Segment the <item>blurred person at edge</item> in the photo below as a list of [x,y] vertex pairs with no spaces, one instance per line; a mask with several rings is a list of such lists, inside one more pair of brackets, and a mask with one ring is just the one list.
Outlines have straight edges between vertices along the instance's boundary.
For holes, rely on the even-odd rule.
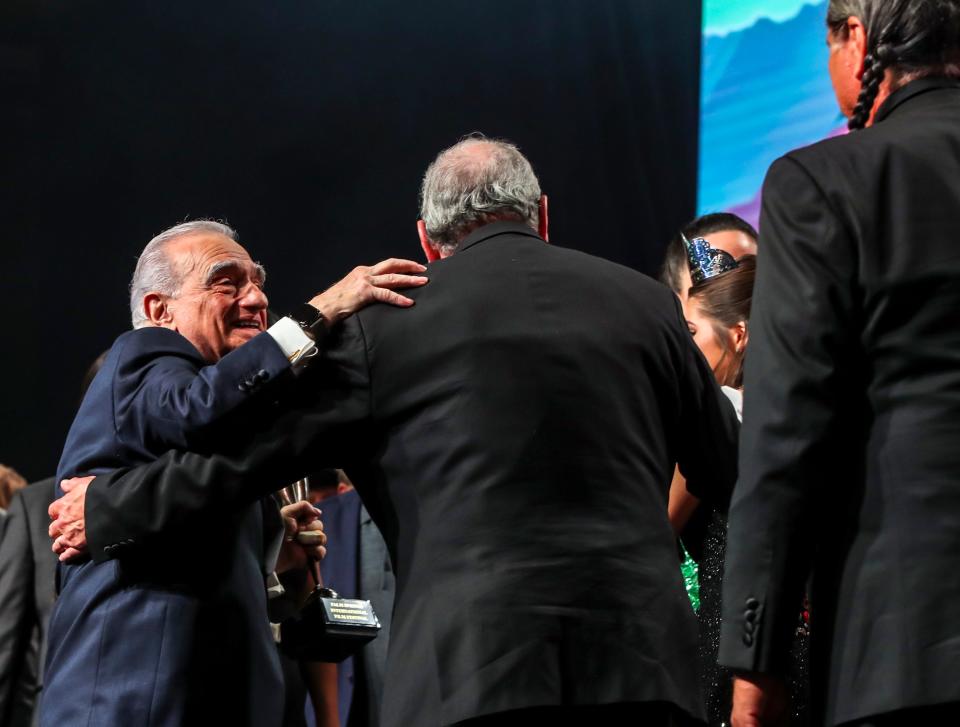
[[[279,511],[273,497],[251,498],[238,511],[201,513],[177,518],[169,527],[172,543],[158,544],[159,532],[90,548],[91,560],[59,565],[59,596],[51,616],[40,725],[188,725],[218,721],[264,727],[282,719],[283,696],[276,651],[266,609],[265,580],[278,561],[305,562],[305,548],[283,537],[284,524],[319,530],[316,510],[304,502]],[[427,279],[403,274],[425,269],[410,261],[387,261],[371,268],[360,268],[268,329],[265,272],[236,240],[236,233],[225,224],[200,219],[176,225],[149,241],[138,261],[131,285],[130,304],[133,329],[117,338],[87,393],[67,437],[56,480],[150,462],[166,450],[228,451],[245,434],[267,424],[299,393],[295,378],[318,357],[327,329],[369,303],[379,299],[403,306],[413,303],[390,288],[423,284]],[[63,560],[75,552],[61,547],[67,535],[50,526]],[[161,491],[154,496],[171,504],[181,504],[178,491]],[[50,505],[52,518],[76,501],[68,498]]]
[[12,498],[15,492],[25,487],[27,484],[26,480],[12,468],[0,463],[0,538],[2,538],[5,518]]
[[[46,649],[48,623],[55,596],[55,575],[57,556],[50,548],[47,509],[55,497],[55,479],[51,477],[34,483],[14,494],[10,504],[10,525],[6,537],[0,543],[0,725],[7,727],[26,727],[36,724],[39,716],[36,703],[42,690],[42,670]],[[84,375],[80,391],[81,400],[106,356],[105,352],[93,362]]]
[[739,480],[731,503],[724,581],[720,663],[736,669],[732,718],[734,727],[777,724],[784,721],[787,701],[782,677],[787,671],[796,604],[810,575],[811,694],[814,724],[872,727],[960,724],[960,580],[956,574],[960,545],[960,247],[960,0],[829,0],[827,11],[828,69],[839,104],[853,133],[788,153],[770,167],[763,187],[760,250],[744,388],[745,396]]

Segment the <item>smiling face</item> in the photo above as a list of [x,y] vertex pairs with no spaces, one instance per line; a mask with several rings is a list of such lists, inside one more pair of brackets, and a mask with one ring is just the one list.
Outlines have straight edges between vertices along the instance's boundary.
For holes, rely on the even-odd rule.
[[180,276],[181,283],[178,295],[161,301],[165,309],[155,324],[178,331],[193,344],[207,361],[214,362],[266,329],[268,299],[263,291],[264,272],[261,266],[253,262],[246,250],[233,240],[221,234],[205,232],[181,236],[168,243],[166,252]]

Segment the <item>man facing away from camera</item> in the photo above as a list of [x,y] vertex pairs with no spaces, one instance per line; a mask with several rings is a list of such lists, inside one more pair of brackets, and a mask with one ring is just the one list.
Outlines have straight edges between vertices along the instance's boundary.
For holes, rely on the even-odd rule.
[[213,508],[247,500],[334,459],[343,464],[388,544],[398,580],[386,675],[382,723],[388,727],[534,723],[673,725],[702,714],[695,663],[697,630],[678,569],[675,541],[667,516],[667,493],[676,462],[696,493],[709,497],[699,484],[728,489],[735,478],[736,420],[687,332],[675,294],[629,268],[547,242],[546,203],[529,162],[510,143],[470,137],[441,153],[426,172],[422,192],[420,243],[429,261],[430,285],[407,292],[417,305],[407,310],[372,305],[346,321],[306,376],[316,380],[311,395],[300,394],[298,410],[230,451],[212,455],[172,452],[147,466],[95,478],[86,493],[90,538],[135,538],[148,527],[144,511],[157,523],[175,515],[154,493],[178,489]]

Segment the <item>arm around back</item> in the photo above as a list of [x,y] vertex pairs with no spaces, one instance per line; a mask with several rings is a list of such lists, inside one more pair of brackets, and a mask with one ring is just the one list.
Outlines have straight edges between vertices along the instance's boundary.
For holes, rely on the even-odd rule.
[[357,458],[374,446],[369,420],[371,409],[366,346],[358,318],[349,318],[328,340],[326,349],[298,383],[295,400],[287,411],[273,421],[252,421],[249,429],[217,447],[216,453],[171,451],[149,464],[96,477],[86,492],[86,531],[91,555],[96,562],[121,555],[126,546],[149,541],[155,544],[176,536],[180,528],[203,527],[203,519],[230,517],[238,508],[276,490],[317,469]]

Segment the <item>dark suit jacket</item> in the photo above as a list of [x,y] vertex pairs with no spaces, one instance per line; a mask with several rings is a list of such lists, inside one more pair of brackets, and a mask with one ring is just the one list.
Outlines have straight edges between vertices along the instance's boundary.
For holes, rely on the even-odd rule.
[[733,500],[729,523],[721,662],[734,667],[767,671],[783,670],[801,593],[812,564],[812,643],[816,692],[828,725],[908,707],[960,700],[960,622],[954,610],[960,599],[960,445],[960,136],[960,83],[936,78],[909,83],[883,103],[873,127],[790,153],[772,166],[764,186],[760,253],[747,362],[740,481]]
[[32,724],[38,693],[42,687],[39,670],[45,656],[47,626],[54,599],[54,581],[57,559],[51,549],[47,529],[49,521],[47,509],[54,497],[54,478],[35,483],[13,495],[8,513],[8,526],[0,547],[0,723],[8,727],[25,727]]
[[[381,629],[376,639],[366,645],[357,658],[357,683],[361,685],[353,699],[352,713],[359,715],[357,724],[378,727],[382,721],[382,708],[387,658],[396,586],[396,581],[388,550],[382,535],[366,509],[361,506],[360,515],[359,569],[359,597],[370,600],[381,624]],[[357,701],[362,698],[363,704]]]
[[401,727],[449,724],[475,716],[531,706],[667,700],[694,714],[702,712],[696,674],[696,623],[682,584],[665,504],[675,461],[697,493],[711,495],[697,486],[731,487],[735,476],[736,419],[686,330],[676,297],[665,287],[627,268],[582,253],[546,244],[524,225],[499,221],[472,232],[454,256],[430,265],[430,284],[409,293],[417,302],[411,309],[372,306],[347,321],[322,364],[308,372],[318,383],[301,407],[252,442],[213,458],[174,452],[150,466],[95,480],[88,493],[88,533],[114,541],[146,528],[140,503],[152,503],[150,517],[161,520],[171,498],[223,499],[253,497],[272,477],[274,486],[325,464],[343,463],[390,548],[398,582],[383,704],[383,724]]
[[[282,696],[276,650],[268,623],[264,582],[266,543],[279,535],[281,525],[275,504],[254,501],[232,516],[210,517],[206,524],[178,514],[164,524],[168,538],[160,544],[152,531],[94,548],[92,562],[60,567],[60,594],[51,618],[41,724],[177,725],[207,722],[213,717],[235,724],[268,725],[281,718]],[[289,375],[289,363],[272,338],[262,334],[209,367],[183,336],[163,328],[145,328],[127,332],[116,340],[87,393],[69,433],[56,479],[148,462],[171,447],[215,448],[254,421],[271,416],[271,391]],[[103,563],[107,552],[117,557]]]

